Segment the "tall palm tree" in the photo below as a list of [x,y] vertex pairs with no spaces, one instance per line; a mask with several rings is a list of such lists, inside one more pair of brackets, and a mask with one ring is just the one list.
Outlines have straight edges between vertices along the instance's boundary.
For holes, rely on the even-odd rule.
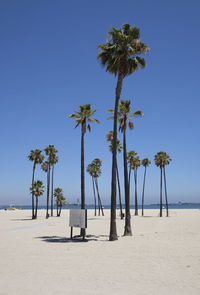
[[[131,104],[130,100],[120,100],[119,107],[118,115],[119,127],[119,131],[123,133],[123,150],[124,170],[124,181],[125,201],[125,209],[126,213],[125,222],[124,236],[130,236],[132,235],[130,218],[131,220],[130,207],[130,200],[129,185],[128,176],[127,157],[126,140],[126,136],[127,124],[131,130],[134,128],[133,121],[132,123],[133,117],[139,117],[143,116],[143,115],[142,111],[136,111],[133,113],[131,113]],[[112,113],[115,111],[111,110],[107,110]],[[109,117],[112,118],[114,117]]]
[[138,206],[137,191],[137,171],[141,164],[139,157],[138,156],[134,158],[132,162],[131,167],[134,171],[135,188],[135,216],[138,216]]
[[156,154],[154,158],[155,164],[158,167],[160,167],[161,176],[160,177],[160,217],[162,217],[162,177],[164,171],[164,177],[165,191],[166,205],[167,217],[168,215],[168,201],[167,196],[166,179],[165,170],[165,166],[169,164],[171,160],[170,156],[165,152],[161,151]]
[[100,52],[97,58],[100,59],[102,66],[105,66],[107,71],[117,76],[117,81],[115,101],[114,115],[113,138],[113,146],[112,169],[111,198],[111,208],[110,231],[109,240],[112,241],[117,240],[116,217],[116,166],[117,134],[117,118],[118,106],[122,88],[123,81],[126,76],[130,75],[137,70],[145,67],[145,60],[138,55],[145,54],[150,48],[140,40],[140,30],[136,26],[132,27],[128,24],[124,24],[120,29],[112,28],[108,33],[108,39],[106,43],[98,46]]
[[[116,158],[116,172],[117,176],[118,190],[119,197],[120,213],[121,219],[123,219],[124,215],[122,208],[121,193],[120,181],[119,176],[118,163]],[[109,149],[112,153],[113,149],[113,131],[111,130],[106,136],[108,142],[110,142],[109,147]],[[122,147],[119,139],[117,137],[117,144],[116,142],[117,148],[117,152],[120,153],[121,153]]]
[[46,202],[47,200],[46,211],[46,218],[50,217],[49,216],[48,210],[49,206],[49,190],[50,174],[49,167],[49,163],[50,162],[46,161],[42,163],[41,168],[43,171],[47,173],[47,198]]
[[34,219],[37,219],[37,215],[38,203],[38,197],[42,195],[43,195],[44,189],[44,187],[42,181],[38,180],[36,181],[35,181],[32,185],[30,189],[30,191],[35,198],[36,196],[36,204],[34,216]]
[[[70,113],[69,118],[74,118],[76,122],[76,124],[75,128],[77,128],[80,124],[81,126],[81,209],[85,209],[85,186],[84,167],[84,138],[86,131],[86,129],[87,127],[90,132],[91,130],[91,128],[89,123],[93,122],[100,123],[97,119],[91,118],[92,116],[96,111],[91,109],[91,105],[90,104],[87,104],[83,105],[79,105],[79,111],[73,111],[75,112],[71,114]],[[81,232],[81,234],[84,238],[85,233],[85,229],[82,229]]]
[[142,165],[143,165],[145,169],[144,172],[143,186],[142,197],[142,216],[144,216],[144,193],[145,187],[146,175],[146,171],[147,167],[151,164],[151,162],[148,158],[144,158],[142,161]]
[[[33,165],[32,182],[32,186],[33,186],[35,174],[35,169],[37,164],[41,164],[43,162],[44,156],[45,155],[43,155],[41,150],[35,149],[37,150],[31,150],[30,155],[29,153],[28,159],[31,161],[33,161]],[[32,192],[32,219],[35,219],[34,212],[34,196]]]
[[62,189],[60,188],[55,188],[54,191],[54,196],[56,199],[57,212],[57,216],[58,218],[61,214],[61,210],[64,205],[66,205],[66,201],[64,200],[66,200],[63,195]]
[[[45,153],[46,154],[48,158],[47,157],[48,167],[48,176],[47,199],[48,200],[47,203],[49,204],[50,187],[50,183],[51,167],[52,169],[52,190],[53,188],[53,175],[54,171],[53,170],[54,165],[58,160],[58,156],[57,158],[56,154],[58,151],[59,150],[55,149],[54,145],[50,145],[44,149]],[[51,216],[53,216],[53,190],[51,193]],[[47,214],[46,218],[48,218],[50,216]],[[48,209],[47,207],[47,211],[48,213]]]

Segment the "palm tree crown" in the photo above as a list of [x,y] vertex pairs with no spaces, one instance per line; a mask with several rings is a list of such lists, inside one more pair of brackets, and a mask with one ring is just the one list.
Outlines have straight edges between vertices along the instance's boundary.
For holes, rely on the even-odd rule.
[[34,162],[36,164],[41,164],[44,158],[44,155],[40,153],[42,153],[42,151],[37,149],[35,150],[31,150],[31,151],[28,157],[29,160]]
[[76,128],[81,124],[83,127],[83,133],[87,132],[86,131],[86,126],[90,132],[91,129],[90,124],[87,125],[87,119],[88,121],[89,122],[95,122],[99,124],[100,122],[96,119],[90,117],[97,111],[91,109],[91,105],[90,104],[86,104],[84,105],[79,105],[79,111],[73,111],[75,112],[71,114],[70,113],[69,118],[74,118],[76,122],[76,124],[75,128]]
[[[131,130],[134,129],[134,126],[132,122],[134,116],[135,117],[141,117],[144,115],[142,111],[139,110],[134,112],[135,113],[131,113],[131,101],[129,100],[120,100],[119,107],[118,115],[119,127],[119,131],[123,132],[126,128],[127,126],[127,120],[129,119],[128,125]],[[114,113],[114,110],[110,109],[109,108],[108,112],[113,113]],[[107,119],[113,119],[113,116],[112,116]]]
[[97,178],[101,176],[101,174],[102,170],[101,172],[102,161],[99,159],[97,158],[93,160],[92,163],[90,163],[87,167],[87,171],[92,177]]
[[100,52],[97,58],[101,60],[101,64],[106,67],[106,71],[107,71],[116,75],[120,72],[122,73],[124,77],[131,74],[136,70],[140,68],[145,68],[145,60],[137,55],[145,54],[150,48],[140,40],[140,30],[136,26],[132,27],[128,24],[123,24],[121,29],[117,29],[113,27],[111,29],[108,33],[108,42],[105,44],[99,45]]
[[44,186],[42,181],[38,180],[34,182],[30,189],[30,191],[33,195],[37,197],[42,195],[44,191]]
[[138,156],[134,158],[133,159],[131,163],[131,168],[134,169],[138,169],[140,167],[141,163],[141,162]]
[[141,163],[144,167],[148,167],[151,163],[151,162],[148,158],[144,158]]
[[[110,130],[106,136],[108,142],[110,142],[109,147],[109,149],[112,153],[113,149],[113,130],[111,130],[111,132]],[[117,151],[120,153],[122,150],[122,146],[119,139],[117,137],[117,141],[116,143],[117,147]]]
[[171,161],[172,160],[170,156],[166,152],[160,151],[162,152],[158,152],[155,156],[154,158],[155,164],[156,166],[162,168],[166,165],[168,165]]
[[[54,145],[50,145],[44,149],[45,152],[48,157],[48,160],[50,164],[55,164],[52,162],[58,161],[58,156],[57,158],[56,154],[58,151],[59,150],[55,149]],[[56,160],[55,158],[56,156]]]
[[130,167],[132,164],[133,160],[137,154],[138,153],[133,150],[132,150],[128,152],[127,155],[127,159],[129,163]]

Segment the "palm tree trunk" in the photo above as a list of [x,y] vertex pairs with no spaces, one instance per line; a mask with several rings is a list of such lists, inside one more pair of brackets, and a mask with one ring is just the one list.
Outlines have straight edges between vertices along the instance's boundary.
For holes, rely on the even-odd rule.
[[94,214],[96,217],[96,196],[95,191],[94,180],[92,176],[93,191],[94,195],[94,200],[95,210],[95,214]]
[[38,203],[38,197],[36,195],[36,202],[35,215],[35,219],[37,219],[37,215]]
[[53,216],[53,185],[54,171],[54,165],[52,165],[52,176],[51,191],[51,216]]
[[146,173],[146,165],[145,167],[144,175],[143,184],[142,199],[142,216],[144,216],[144,193],[145,187]]
[[168,217],[169,216],[168,211],[168,202],[167,191],[166,178],[165,169],[165,165],[163,168],[164,175],[164,179],[165,191],[166,205],[166,216]]
[[[124,180],[125,198],[125,212],[126,210],[125,223],[124,236],[131,236],[132,234],[131,227],[131,223],[130,206],[129,188],[128,177],[127,159],[126,142],[126,127],[124,127],[123,138],[123,149],[124,167]],[[126,121],[125,124],[126,126]]]
[[117,162],[116,153],[117,131],[117,118],[118,106],[121,93],[122,86],[123,80],[123,73],[120,71],[118,75],[118,78],[116,90],[115,106],[114,113],[114,120],[113,125],[114,123],[113,130],[113,142],[112,161],[112,172],[111,191],[111,213],[110,224],[110,228],[109,241],[113,241],[118,239],[117,235],[116,220],[116,160]]
[[162,167],[160,167],[161,171],[160,184],[160,217],[162,217]]
[[122,218],[123,220],[124,214],[123,216],[122,206],[121,197],[121,193],[120,182],[119,177],[118,164],[116,167],[117,178],[118,186],[119,199],[120,211],[121,220]]
[[57,218],[59,215],[58,206],[58,202],[57,205]]
[[59,216],[60,218],[62,206],[60,206],[59,212]]
[[[86,122],[84,121],[81,126],[82,127],[81,132],[81,209],[85,209],[85,191],[84,174],[84,137],[85,131],[86,125],[85,127]],[[85,229],[81,229],[80,234],[84,239],[85,236]]]
[[98,186],[98,181],[96,177],[95,181],[97,193],[98,198],[100,207],[102,214],[103,217],[104,215],[104,213],[102,205],[100,196]]
[[131,165],[129,168],[129,177],[128,181],[129,185],[129,197],[130,195],[130,189],[131,175]]
[[[32,219],[34,219],[35,218],[34,213],[34,195],[32,191]],[[35,161],[33,167],[32,182],[32,187],[33,187],[35,172],[35,165],[36,167]]]
[[49,163],[47,174],[47,203],[46,218],[50,217],[49,216],[48,210],[49,208],[49,194],[50,180],[50,168],[51,170],[50,165]]
[[134,173],[135,185],[135,216],[138,216],[138,208],[137,193],[137,169],[134,169]]

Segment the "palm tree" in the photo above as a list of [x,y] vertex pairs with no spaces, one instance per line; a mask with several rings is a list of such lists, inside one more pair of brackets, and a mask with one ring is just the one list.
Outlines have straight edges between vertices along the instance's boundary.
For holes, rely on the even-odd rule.
[[101,172],[102,161],[98,158],[97,158],[92,161],[92,165],[94,165],[94,179],[96,187],[97,194],[98,198],[99,208],[99,214],[100,216],[100,211],[102,212],[102,216],[104,216],[104,213],[102,204],[99,192],[98,182],[98,178],[100,177],[102,170]]
[[35,208],[34,219],[37,219],[37,215],[38,203],[38,197],[42,195],[43,195],[44,189],[44,187],[42,181],[38,180],[36,181],[32,184],[32,185],[30,189],[30,191],[32,194],[32,195],[36,197],[36,206]]
[[147,167],[151,164],[150,160],[148,158],[144,158],[142,161],[142,165],[143,165],[145,169],[144,172],[143,188],[142,195],[142,217],[144,214],[144,193],[145,187],[146,175],[146,171]]
[[137,171],[141,164],[139,157],[138,156],[133,159],[131,167],[134,171],[135,188],[135,216],[138,216],[138,207],[137,192]]
[[54,191],[54,196],[56,199],[57,212],[57,216],[58,218],[61,214],[61,210],[64,205],[66,205],[66,201],[64,200],[66,200],[63,195],[62,189],[60,188],[55,188]]
[[113,138],[113,146],[112,169],[111,198],[111,208],[110,231],[109,240],[112,241],[117,240],[116,217],[116,161],[117,139],[117,118],[118,106],[120,98],[122,88],[122,84],[125,77],[131,74],[140,68],[145,68],[145,59],[138,56],[144,54],[149,50],[148,46],[139,40],[140,34],[140,30],[136,27],[132,27],[128,24],[124,24],[120,29],[113,28],[109,31],[108,36],[109,38],[106,43],[98,46],[100,52],[97,58],[100,59],[102,66],[105,66],[107,71],[117,76],[117,81],[115,101],[114,115]]
[[[129,184],[128,177],[127,158],[126,139],[126,135],[127,123],[129,127],[131,130],[135,127],[131,121],[133,120],[133,116],[136,117],[143,116],[143,115],[142,111],[135,111],[132,115],[131,110],[131,104],[130,100],[121,100],[119,104],[118,118],[119,124],[119,129],[123,134],[123,150],[124,170],[124,181],[125,201],[126,214],[125,223],[124,236],[131,236],[132,234],[131,229],[131,225],[130,218],[131,220],[130,209],[130,201]],[[107,110],[112,113],[115,111],[111,110]],[[114,117],[109,117],[112,118]]]
[[[120,213],[121,219],[123,219],[124,215],[122,208],[121,194],[121,190],[119,176],[118,166],[117,159],[116,160],[116,171],[117,177],[118,189],[119,197]],[[109,149],[112,153],[113,149],[113,131],[111,130],[106,136],[108,142],[110,142],[109,147]],[[117,137],[117,152],[120,153],[121,153],[122,147],[119,139]]]
[[[31,161],[33,161],[33,168],[32,181],[32,185],[33,187],[35,173],[35,169],[37,164],[41,164],[43,162],[44,156],[45,155],[43,155],[41,150],[35,149],[37,150],[31,150],[30,155],[29,153],[28,159]],[[32,219],[35,219],[34,212],[34,196],[32,192]]]
[[131,169],[132,171],[131,167],[135,157],[137,154],[134,150],[132,150],[128,152],[127,155],[127,159],[129,166],[129,176],[128,180],[129,184],[129,195],[130,193],[130,189],[131,175]]
[[[50,187],[50,183],[51,167],[52,169],[52,183],[51,200],[51,216],[53,216],[53,181],[54,165],[58,160],[58,156],[57,158],[56,153],[59,151],[55,149],[54,145],[50,145],[44,149],[45,152],[48,157],[47,159],[48,165],[48,175],[47,198],[47,204],[49,204]],[[49,217],[48,212],[48,206],[47,209],[47,213],[46,218],[48,218]]]
[[54,151],[54,155],[53,153],[51,159],[50,157],[50,162],[52,169],[51,184],[51,216],[53,216],[53,194],[54,186],[53,188],[54,182],[54,166],[58,161],[58,155],[57,157],[55,153],[57,152],[56,148]]
[[92,163],[87,166],[87,171],[90,175],[92,178],[93,193],[94,195],[94,203],[95,211],[94,215],[96,216],[96,195],[95,190],[94,179],[93,174],[94,176],[94,166]]
[[162,217],[162,176],[164,171],[164,177],[165,191],[166,205],[167,217],[168,215],[168,202],[167,195],[166,180],[165,169],[165,165],[168,165],[170,163],[171,159],[169,155],[165,152],[161,151],[156,154],[154,158],[155,164],[158,167],[160,167],[161,174],[160,179],[160,217]]
[[87,166],[87,172],[91,175],[92,179],[93,187],[94,196],[95,208],[95,217],[96,215],[96,200],[95,187],[96,185],[96,189],[98,202],[99,216],[101,210],[103,217],[104,215],[104,213],[102,204],[99,192],[98,182],[98,178],[101,174],[101,170],[102,162],[100,159],[97,158],[93,160],[92,163]]
[[165,190],[166,206],[167,213],[167,217],[169,216],[168,211],[168,205],[167,190],[166,178],[165,167],[167,165],[169,165],[172,160],[169,154],[165,153],[165,160],[163,169],[164,175]]
[[[86,104],[84,105],[79,105],[79,111],[73,111],[75,112],[71,114],[70,113],[69,118],[74,118],[76,122],[76,124],[75,128],[77,128],[80,124],[81,126],[81,209],[85,209],[85,187],[84,168],[84,138],[86,131],[86,129],[87,127],[90,132],[91,130],[90,124],[87,123],[94,122],[95,122],[99,124],[100,122],[96,119],[90,117],[97,111],[91,109],[91,105],[90,104]],[[85,229],[82,229],[81,232],[81,234],[84,238],[85,233]]]
[[46,218],[50,217],[49,216],[48,210],[49,206],[49,184],[50,178],[49,167],[49,163],[50,162],[46,161],[42,163],[41,168],[43,171],[47,173],[47,199],[46,214]]

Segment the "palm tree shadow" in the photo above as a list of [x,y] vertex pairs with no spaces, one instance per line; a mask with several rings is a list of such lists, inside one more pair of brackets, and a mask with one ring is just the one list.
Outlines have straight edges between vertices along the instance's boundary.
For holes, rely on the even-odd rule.
[[36,237],[34,238],[40,239],[44,242],[51,243],[83,243],[91,241],[96,241],[98,240],[94,238],[92,239],[87,239],[87,235],[86,238],[86,239],[81,238],[83,237],[78,236],[74,236],[73,239],[64,237],[54,236],[39,236],[41,237]]
[[33,220],[35,219],[29,218],[20,219],[14,218],[16,219],[11,219],[11,221],[28,221]]

